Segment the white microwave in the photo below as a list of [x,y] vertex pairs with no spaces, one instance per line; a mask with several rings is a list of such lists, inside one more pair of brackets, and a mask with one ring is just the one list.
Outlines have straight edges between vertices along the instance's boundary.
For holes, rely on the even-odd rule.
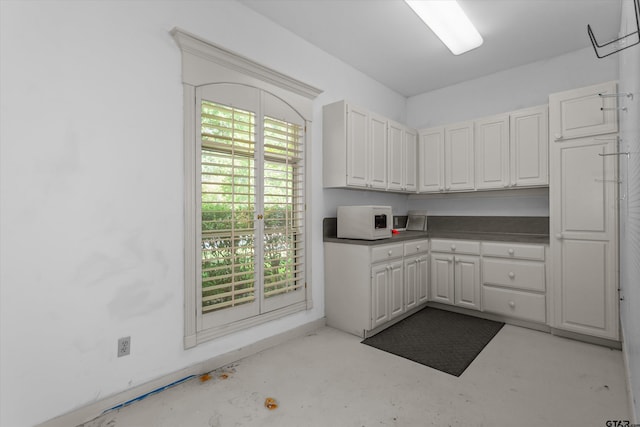
[[339,206],[337,210],[337,238],[345,238],[371,240],[390,238],[392,234],[392,208],[389,206],[376,206],[366,205],[364,206]]

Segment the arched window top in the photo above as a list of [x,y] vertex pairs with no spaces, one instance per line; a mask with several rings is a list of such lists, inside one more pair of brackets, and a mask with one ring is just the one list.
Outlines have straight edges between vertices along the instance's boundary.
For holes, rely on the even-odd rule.
[[285,75],[203,39],[176,27],[171,32],[182,52],[182,75],[183,83],[194,86],[200,86],[211,83],[214,78],[216,82],[238,83],[261,88],[282,99],[286,99],[289,104],[309,121],[312,113],[312,102],[322,91],[312,86]]

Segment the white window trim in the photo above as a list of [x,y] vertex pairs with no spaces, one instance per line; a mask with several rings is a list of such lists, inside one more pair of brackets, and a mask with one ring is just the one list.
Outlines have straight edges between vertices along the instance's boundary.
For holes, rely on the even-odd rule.
[[[197,114],[195,102],[196,87],[207,84],[223,82],[245,84],[270,92],[284,100],[304,117],[307,123],[306,142],[307,146],[306,163],[307,176],[306,185],[307,204],[310,203],[312,145],[310,135],[310,128],[313,106],[312,102],[322,91],[271,69],[176,27],[170,33],[182,51],[182,73],[184,112],[184,228],[184,320],[184,348],[191,348],[202,342],[276,319],[303,310],[312,308],[311,275],[311,243],[306,246],[306,301],[288,307],[213,329],[197,330],[197,314],[196,263],[201,262],[196,239],[197,234],[194,207],[198,204],[195,178],[198,162],[195,142],[197,129],[195,118]],[[307,242],[312,242],[311,236],[312,224],[311,212],[307,210],[306,217],[305,238]]]

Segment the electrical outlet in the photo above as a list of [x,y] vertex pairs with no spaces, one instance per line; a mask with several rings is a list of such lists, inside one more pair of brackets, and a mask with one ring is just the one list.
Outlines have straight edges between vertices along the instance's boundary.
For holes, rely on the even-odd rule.
[[117,356],[120,357],[125,356],[130,354],[131,339],[130,335],[129,337],[125,337],[118,339],[118,341]]

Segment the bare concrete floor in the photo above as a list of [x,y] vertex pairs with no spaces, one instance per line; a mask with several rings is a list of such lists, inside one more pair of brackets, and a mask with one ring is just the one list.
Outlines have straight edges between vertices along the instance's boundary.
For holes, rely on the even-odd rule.
[[[559,426],[568,427],[605,426],[608,419],[629,420],[629,413],[622,355],[619,351],[566,339],[527,329],[506,325],[459,378],[361,344],[359,338],[327,327],[314,334],[297,339],[247,358],[212,373],[210,380],[204,382],[197,378],[86,423],[83,427],[274,426],[282,427],[297,426],[445,426],[528,427]],[[266,398],[273,398],[278,407],[270,410],[265,407]]]

